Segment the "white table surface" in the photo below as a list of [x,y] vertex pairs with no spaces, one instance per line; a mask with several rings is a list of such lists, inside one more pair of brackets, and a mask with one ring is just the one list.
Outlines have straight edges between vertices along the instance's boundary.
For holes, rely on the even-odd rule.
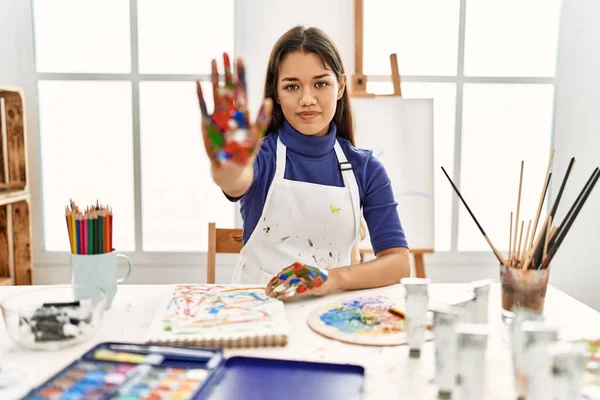
[[[433,383],[434,371],[434,342],[425,343],[420,359],[409,359],[407,346],[374,347],[346,344],[325,338],[313,332],[306,323],[309,313],[315,308],[341,298],[381,294],[404,302],[404,291],[401,284],[383,288],[339,293],[319,298],[309,298],[286,303],[286,312],[290,325],[291,335],[287,346],[274,348],[229,349],[225,351],[226,356],[239,355],[357,364],[365,367],[365,399],[437,399],[437,389]],[[0,324],[0,369],[19,369],[27,375],[31,385],[39,384],[60,370],[97,343],[107,341],[142,342],[157,309],[164,306],[163,301],[172,289],[173,285],[124,285],[119,288],[111,309],[105,312],[103,322],[97,334],[85,342],[69,348],[57,351],[35,351],[22,348],[12,342],[8,336],[3,320]],[[490,294],[490,326],[491,332],[486,359],[486,399],[515,399],[507,328],[500,318],[500,289],[498,284],[493,284]],[[551,320],[560,324],[562,338],[569,339],[585,336],[600,336],[600,313],[556,289],[549,286],[546,299],[545,315]],[[469,294],[469,284],[430,284],[430,305],[440,302],[457,302]],[[33,287],[0,287],[0,300],[6,296]]]

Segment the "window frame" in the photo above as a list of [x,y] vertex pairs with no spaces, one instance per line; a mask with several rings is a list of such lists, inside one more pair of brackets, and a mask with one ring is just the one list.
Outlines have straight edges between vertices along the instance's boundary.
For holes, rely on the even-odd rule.
[[[456,85],[454,141],[454,159],[452,180],[460,189],[462,140],[463,100],[464,85],[469,84],[550,84],[554,87],[553,100],[552,119],[550,135],[550,142],[553,147],[555,129],[554,124],[557,87],[556,68],[553,77],[528,77],[468,76],[464,74],[466,21],[467,0],[460,0],[459,11],[459,17],[457,71],[456,75],[401,75],[402,82],[421,83],[452,83]],[[459,211],[463,206],[457,195],[452,196],[451,236],[450,251],[437,251],[429,257],[435,258],[434,262],[442,264],[464,264],[466,260],[463,256],[484,262],[492,252],[482,251],[458,251],[459,217]],[[364,87],[369,82],[393,83],[391,75],[365,75],[362,68],[365,23],[364,25],[364,0],[354,0],[355,19],[354,23],[355,29],[354,53],[356,58],[354,73],[365,76]]]
[[[52,252],[44,250],[43,242],[44,234],[41,201],[42,186],[41,173],[38,158],[41,154],[37,113],[38,104],[36,89],[38,80],[51,80],[128,81],[132,83],[134,192],[135,204],[135,251],[126,253],[137,267],[159,267],[172,265],[187,268],[197,268],[206,266],[206,252],[151,252],[142,250],[142,214],[140,154],[139,87],[140,81],[182,81],[203,80],[210,81],[210,75],[152,74],[138,74],[138,61],[137,0],[130,0],[131,74],[39,73],[35,69],[33,26],[33,5],[31,1],[17,2],[15,6],[19,38],[23,39],[18,48],[21,71],[20,82],[26,96],[25,100],[27,109],[26,122],[29,132],[29,177],[33,203],[31,208],[33,249],[35,267],[68,266],[68,252]],[[456,76],[402,75],[402,82],[429,83],[456,83],[455,154],[453,180],[460,186],[460,170],[463,88],[467,83],[485,83],[552,84],[555,90],[553,102],[555,106],[557,87],[556,76],[547,78],[525,77],[470,77],[464,75],[464,55],[466,8],[467,0],[460,0],[459,24],[458,65]],[[451,251],[438,251],[426,257],[427,267],[483,266],[488,267],[497,265],[497,261],[491,252],[478,252],[458,251],[458,215],[461,205],[457,197],[453,195],[452,206]],[[392,82],[389,75],[370,75],[367,79],[371,82]],[[225,255],[219,260],[223,265],[231,267],[235,263],[236,255]],[[240,227],[242,222],[239,213],[239,204],[235,206],[235,226]],[[554,123],[555,107],[553,107],[551,141],[554,142]],[[358,40],[354,40],[355,54],[357,50]],[[234,53],[239,44],[234,41]],[[357,3],[362,4],[362,0],[353,0]]]

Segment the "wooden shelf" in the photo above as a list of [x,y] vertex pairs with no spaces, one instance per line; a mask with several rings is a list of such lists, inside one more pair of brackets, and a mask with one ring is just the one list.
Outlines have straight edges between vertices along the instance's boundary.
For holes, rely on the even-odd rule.
[[31,207],[31,196],[29,191],[28,176],[27,141],[24,96],[23,90],[17,88],[0,88],[0,285],[32,285],[33,277],[31,219],[30,211]]
[[30,199],[30,195],[29,191],[23,190],[9,190],[7,191],[0,191],[0,206],[16,203],[21,201]]

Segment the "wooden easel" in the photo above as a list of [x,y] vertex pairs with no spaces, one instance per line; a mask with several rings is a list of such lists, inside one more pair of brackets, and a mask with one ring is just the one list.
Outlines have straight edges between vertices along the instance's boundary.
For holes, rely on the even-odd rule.
[[391,75],[393,86],[393,93],[388,95],[376,95],[367,92],[367,83],[368,77],[363,74],[363,0],[354,0],[355,10],[354,9],[355,29],[355,72],[352,76],[352,89],[350,95],[353,97],[365,97],[388,96],[402,96],[401,87],[401,79],[398,66],[397,57],[395,53],[390,54]]
[[[401,87],[401,79],[397,60],[397,56],[394,52],[390,55],[391,73],[391,77],[393,85],[393,93],[388,95],[377,95],[367,92],[367,84],[368,78],[363,72],[363,0],[354,0],[355,10],[354,8],[355,22],[355,72],[352,76],[352,87],[350,93],[350,97],[369,97],[402,96]],[[434,249],[428,248],[422,249],[409,249],[414,258],[415,272],[417,277],[422,278],[426,277],[424,258],[424,254],[434,253]],[[362,248],[359,250],[360,256],[360,262],[364,262],[367,254],[373,254],[373,249],[369,248]]]

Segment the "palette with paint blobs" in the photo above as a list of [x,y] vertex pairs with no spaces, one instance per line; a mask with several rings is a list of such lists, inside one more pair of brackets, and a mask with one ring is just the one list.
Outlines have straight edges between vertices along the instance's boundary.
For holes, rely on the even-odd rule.
[[225,358],[221,349],[177,346],[169,346],[109,342],[99,344],[42,384],[30,391],[24,399],[31,400],[77,399],[102,400],[116,399],[121,400],[137,399],[158,400],[166,399],[179,400],[205,399],[216,400],[237,398],[252,399],[269,398],[274,383],[284,380],[290,385],[297,388],[294,392],[285,395],[287,400],[310,398],[314,387],[322,387],[327,399],[361,399],[363,391],[364,368],[356,365],[338,364],[246,357],[235,357]]

